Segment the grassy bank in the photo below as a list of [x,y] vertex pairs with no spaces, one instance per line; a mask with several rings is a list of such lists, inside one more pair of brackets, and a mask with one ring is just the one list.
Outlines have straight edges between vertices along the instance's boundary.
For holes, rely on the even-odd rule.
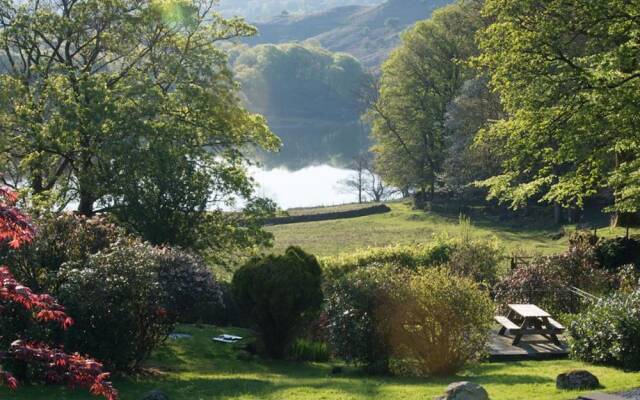
[[[149,390],[159,388],[168,394],[171,400],[257,399],[318,400],[402,399],[409,400],[419,400],[430,399],[443,392],[444,388],[453,381],[470,380],[486,387],[492,399],[497,400],[543,399],[550,400],[564,400],[575,399],[579,393],[558,391],[555,387],[555,377],[560,373],[570,369],[587,368],[599,377],[606,391],[615,392],[640,386],[640,373],[624,373],[616,369],[590,366],[571,361],[555,361],[508,363],[487,363],[471,368],[455,377],[432,379],[409,379],[368,377],[348,367],[342,375],[331,376],[332,364],[303,364],[287,362],[268,362],[255,358],[247,360],[236,345],[217,344],[209,339],[221,331],[211,327],[195,327],[187,326],[179,328],[180,332],[192,334],[194,339],[170,341],[152,357],[149,366],[156,368],[156,376],[136,379],[120,379],[115,382],[121,393],[121,400],[138,400]],[[0,398],[22,400],[72,400],[93,398],[84,392],[51,387],[26,387],[14,393],[0,388]],[[247,334],[240,330],[226,330],[230,333]]]
[[[547,254],[561,252],[567,248],[568,235],[556,240],[555,236],[561,229],[544,219],[531,218],[526,220],[513,219],[505,221],[489,216],[475,216],[472,220],[472,226],[460,226],[459,215],[432,212],[414,211],[407,203],[395,202],[388,205],[393,209],[390,213],[350,219],[282,225],[267,228],[275,235],[275,251],[281,251],[291,245],[299,245],[308,251],[321,256],[332,255],[364,248],[399,244],[422,243],[430,241],[434,235],[446,234],[451,235],[463,234],[480,237],[495,236],[503,242],[509,252],[532,254]],[[599,231],[599,235],[610,236],[625,234],[622,229],[610,229],[604,226]],[[571,226],[565,226],[567,232],[576,228]]]

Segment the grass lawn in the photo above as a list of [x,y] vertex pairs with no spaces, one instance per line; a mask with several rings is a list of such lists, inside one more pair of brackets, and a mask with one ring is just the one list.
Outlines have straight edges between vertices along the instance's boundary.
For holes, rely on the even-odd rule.
[[[145,392],[155,388],[165,391],[172,400],[251,399],[295,400],[402,399],[428,400],[441,393],[448,384],[454,381],[469,380],[484,385],[493,400],[543,399],[548,400],[575,399],[579,393],[555,390],[555,377],[560,373],[570,369],[587,368],[598,376],[604,386],[603,390],[613,392],[640,387],[640,373],[628,373],[610,368],[591,366],[567,360],[555,361],[508,363],[486,363],[470,369],[455,377],[432,379],[411,379],[372,377],[360,374],[356,369],[346,369],[343,375],[331,376],[331,364],[307,364],[287,362],[270,362],[257,359],[240,361],[237,346],[214,343],[209,339],[220,333],[219,328],[184,326],[179,328],[180,332],[194,334],[193,339],[170,341],[152,357],[149,366],[164,371],[161,376],[153,378],[125,379],[116,380],[116,385],[120,390],[122,400],[139,400]],[[50,387],[25,387],[14,393],[0,388],[0,399],[33,400],[64,400],[93,398],[84,392]],[[246,335],[244,331],[231,329],[224,332]]]
[[[279,252],[291,245],[298,245],[310,252],[320,256],[328,256],[363,248],[385,246],[395,244],[421,243],[430,241],[434,235],[442,234],[457,235],[464,229],[471,235],[481,237],[495,236],[504,243],[509,252],[532,254],[550,254],[567,250],[568,240],[567,236],[559,240],[550,238],[560,230],[557,226],[529,220],[525,221],[513,220],[504,222],[492,217],[479,217],[473,221],[470,228],[461,228],[458,215],[449,215],[433,212],[414,211],[408,204],[401,202],[394,202],[389,204],[393,211],[389,213],[358,218],[271,226],[267,229],[275,235],[275,251]],[[624,230],[604,227],[597,232],[602,236],[624,235]],[[576,228],[567,226],[568,230]]]

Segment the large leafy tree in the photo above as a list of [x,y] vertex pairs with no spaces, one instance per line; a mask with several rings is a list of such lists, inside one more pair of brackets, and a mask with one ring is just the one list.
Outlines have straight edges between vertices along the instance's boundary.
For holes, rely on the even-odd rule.
[[419,194],[433,193],[444,165],[448,143],[448,131],[446,126],[447,106],[454,98],[462,85],[473,74],[464,61],[476,53],[474,35],[480,22],[475,2],[455,4],[444,8],[435,13],[431,20],[420,22],[403,36],[402,46],[394,52],[383,68],[378,97],[372,104],[370,114],[373,124],[372,133],[375,143],[377,169],[385,180],[396,187],[411,188]]
[[[59,208],[75,204],[80,214],[91,215],[99,211],[112,211],[154,242],[173,242],[178,235],[184,244],[203,235],[198,229],[204,222],[209,228],[239,230],[237,223],[219,218],[212,221],[207,210],[218,210],[241,198],[254,209],[252,183],[246,174],[244,149],[256,146],[271,149],[278,147],[278,140],[267,128],[262,117],[250,114],[242,108],[236,93],[237,86],[228,68],[226,55],[218,44],[222,41],[253,34],[255,30],[240,20],[225,20],[213,11],[214,0],[0,0],[0,40],[4,72],[0,77],[0,143],[5,165],[15,165],[7,174],[34,199]],[[159,229],[170,225],[174,230]]]
[[627,212],[636,212],[640,207],[640,105],[637,98],[640,91],[640,2],[621,0],[486,0],[484,14],[495,21],[481,34],[482,55],[479,59],[492,75],[492,85],[501,95],[508,117],[493,125],[481,138],[498,139],[506,144],[501,149],[506,160],[501,174],[483,182],[490,190],[490,195],[518,207],[531,198],[568,206],[582,206],[587,198],[596,194],[614,194],[616,210]]

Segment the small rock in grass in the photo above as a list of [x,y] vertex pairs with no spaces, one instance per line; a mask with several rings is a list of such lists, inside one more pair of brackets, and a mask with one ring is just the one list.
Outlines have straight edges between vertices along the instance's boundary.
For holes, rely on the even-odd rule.
[[143,397],[143,400],[169,400],[168,396],[159,390],[153,390],[149,392]]
[[556,388],[563,390],[590,390],[599,388],[600,384],[598,378],[590,372],[583,370],[574,370],[559,375],[556,380]]
[[481,386],[477,384],[469,382],[457,382],[449,385],[444,396],[439,397],[437,400],[488,400],[489,396],[485,389]]

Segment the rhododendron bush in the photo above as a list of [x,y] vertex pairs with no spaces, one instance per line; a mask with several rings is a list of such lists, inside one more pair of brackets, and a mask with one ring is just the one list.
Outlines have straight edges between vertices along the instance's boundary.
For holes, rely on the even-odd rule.
[[[101,364],[96,361],[77,354],[67,354],[61,349],[46,344],[28,340],[15,340],[5,352],[0,349],[0,383],[14,389],[18,388],[18,381],[14,374],[27,378],[48,383],[66,384],[72,387],[84,387],[89,389],[92,394],[102,396],[110,400],[117,399],[117,392],[108,380],[109,374],[104,372]],[[54,323],[66,330],[73,324],[73,320],[67,315],[63,306],[56,301],[51,295],[34,293],[31,289],[21,284],[16,280],[7,266],[0,266],[0,315],[6,312],[10,312],[17,306],[30,314],[32,318],[41,323]],[[28,217],[16,207],[17,197],[14,193],[4,188],[0,188],[0,245],[4,244],[16,249],[31,242],[35,235],[35,231]]]

